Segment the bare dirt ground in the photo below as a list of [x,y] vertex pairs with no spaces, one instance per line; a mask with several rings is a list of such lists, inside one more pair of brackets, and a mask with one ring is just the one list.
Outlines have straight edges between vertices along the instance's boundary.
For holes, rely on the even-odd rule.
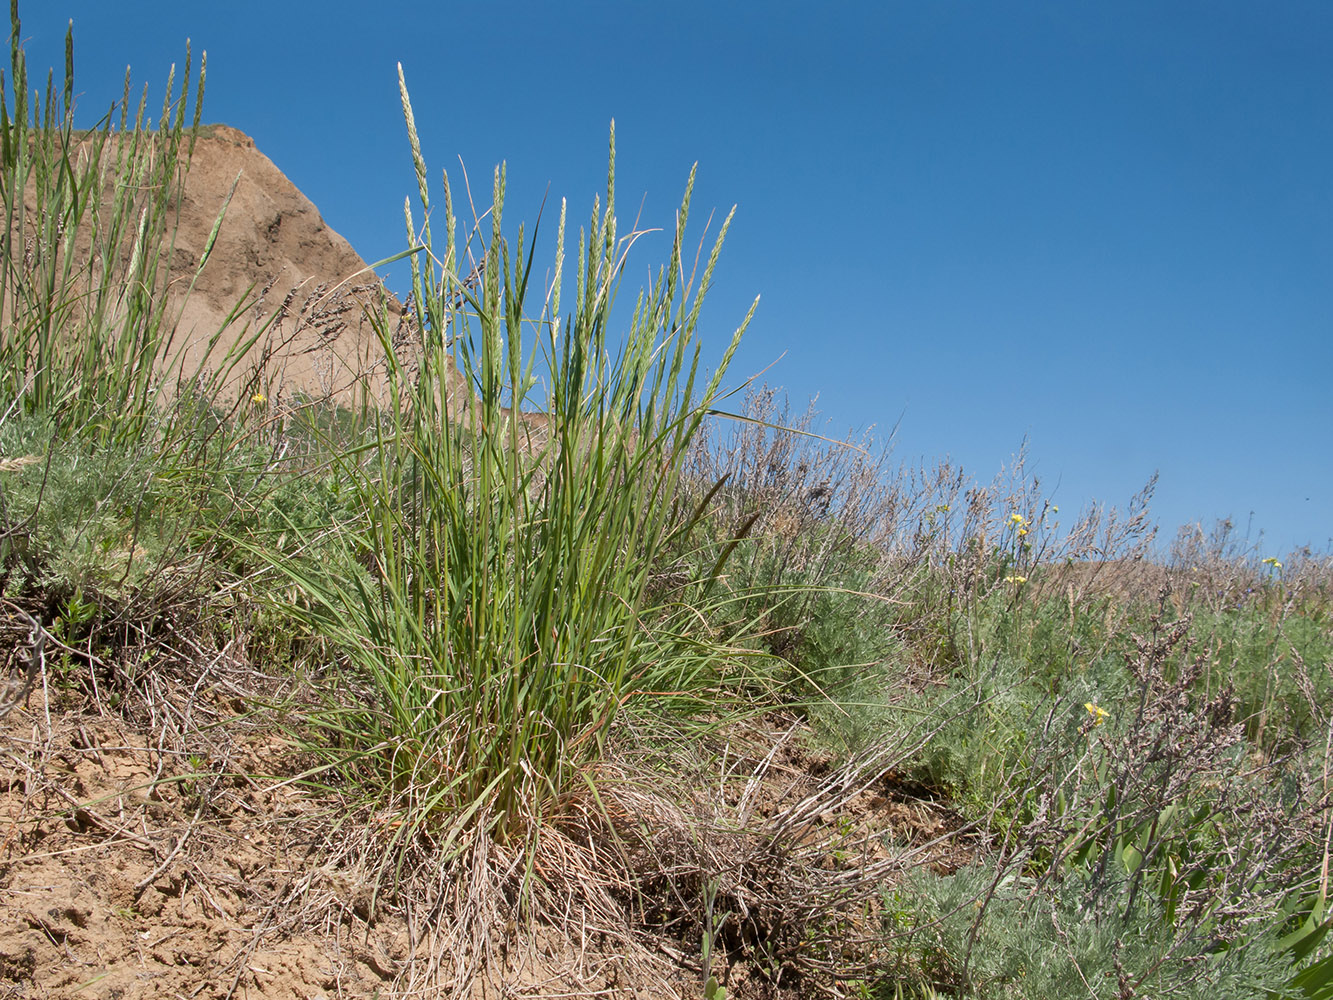
[[[0,858],[0,988],[15,996],[157,997],[246,995],[284,997],[371,995],[375,984],[393,976],[384,965],[396,946],[382,935],[354,941],[348,932],[352,906],[331,905],[324,929],[273,926],[274,904],[291,891],[294,880],[317,878],[301,842],[299,796],[289,788],[269,788],[235,773],[195,776],[190,755],[164,747],[122,719],[81,712],[56,712],[48,725],[44,713],[15,712],[4,722],[0,808],[5,847]],[[207,761],[208,768],[264,770],[275,748],[264,739],[241,740],[222,758]]]
[[[48,683],[0,721],[0,997],[205,997],[312,998],[451,995],[449,957],[462,934],[438,905],[418,909],[389,892],[377,903],[364,852],[342,850],[349,841],[373,847],[372,818],[328,793],[315,793],[291,781],[309,762],[280,734],[271,715],[253,710],[280,686],[239,665],[215,662],[198,677],[155,677],[122,694],[117,712],[100,707],[88,673],[60,694]],[[914,863],[950,870],[971,856],[953,813],[889,776],[839,797],[827,760],[803,750],[794,720],[775,718],[749,726],[746,754],[729,749],[717,802],[704,787],[676,796],[678,808],[744,818],[755,836],[743,835],[732,822],[714,826],[711,844],[682,843],[684,826],[659,812],[660,834],[638,845],[640,885],[659,897],[620,909],[623,927],[508,926],[468,992],[473,996],[687,996],[698,994],[699,877],[711,856],[732,911],[748,897],[752,912],[719,935],[719,970],[735,996],[794,997],[809,995],[810,975],[778,978],[752,959],[756,940],[777,932],[786,911],[824,904],[807,882],[827,879],[830,890],[860,868],[886,878]],[[642,829],[650,811],[644,798],[632,825]],[[108,676],[102,675],[100,699],[110,700]]]

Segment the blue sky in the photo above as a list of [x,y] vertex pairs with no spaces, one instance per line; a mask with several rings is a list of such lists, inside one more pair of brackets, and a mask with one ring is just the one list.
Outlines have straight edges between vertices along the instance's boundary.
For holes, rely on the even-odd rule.
[[[433,179],[463,162],[482,193],[496,161],[508,161],[508,219],[534,219],[547,187],[581,222],[604,183],[608,123],[616,119],[618,200],[623,229],[643,205],[643,224],[669,227],[691,163],[700,162],[692,219],[740,206],[705,314],[705,336],[720,349],[756,294],[762,303],[732,373],[739,379],[777,361],[765,378],[788,389],[798,409],[815,393],[832,431],[899,424],[895,454],[905,461],[949,457],[988,481],[1027,438],[1031,465],[1067,509],[1094,500],[1121,506],[1157,470],[1161,476],[1153,511],[1168,538],[1180,524],[1228,516],[1264,536],[1263,555],[1307,543],[1328,549],[1333,523],[1333,3],[1319,2],[915,3],[790,4],[517,2],[506,4],[189,3],[28,0],[21,11],[31,68],[62,65],[64,25],[73,18],[82,123],[118,96],[126,64],[159,102],[168,65],[183,61],[185,38],[209,57],[205,118],[245,130],[368,261],[403,247],[402,199],[414,189],[396,89],[396,63],[403,62]],[[641,241],[628,273],[635,284],[666,259],[665,234]]]

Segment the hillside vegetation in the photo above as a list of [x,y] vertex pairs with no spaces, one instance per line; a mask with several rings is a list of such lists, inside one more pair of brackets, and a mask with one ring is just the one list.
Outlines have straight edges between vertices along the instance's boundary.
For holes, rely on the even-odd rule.
[[[355,350],[339,353],[339,379],[302,378],[287,349],[334,323],[316,309],[260,309],[262,282],[218,313],[215,248],[239,204],[193,192],[188,211],[213,213],[205,240],[177,245],[186,180],[198,151],[204,70],[173,75],[156,121],[129,93],[94,130],[73,130],[72,38],[64,81],[31,90],[14,4],[11,60],[0,115],[3,270],[0,274],[0,865],[0,984],[12,997],[602,995],[736,997],[1333,998],[1328,902],[1333,704],[1333,563],[1326,554],[1257,552],[1224,524],[1161,544],[1150,516],[1151,483],[1123,509],[1060,510],[1017,457],[999,481],[980,485],[952,465],[897,466],[883,441],[821,438],[818,418],[728,370],[751,316],[737,317],[717,368],[699,364],[705,299],[731,219],[705,240],[689,231],[691,174],[658,278],[624,309],[622,275],[639,233],[617,228],[613,136],[606,191],[580,226],[559,205],[555,260],[535,262],[536,228],[509,223],[501,165],[485,212],[459,219],[449,188],[429,185],[405,82],[401,97],[419,189],[404,218],[413,287],[405,309],[365,275],[310,275],[316,281],[358,280]],[[222,320],[210,334],[180,319],[197,293]]]

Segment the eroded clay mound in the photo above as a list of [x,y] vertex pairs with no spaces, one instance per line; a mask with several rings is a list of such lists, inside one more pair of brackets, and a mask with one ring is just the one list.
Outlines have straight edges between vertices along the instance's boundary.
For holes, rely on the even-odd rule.
[[[185,184],[172,268],[171,305],[180,311],[175,346],[188,345],[177,369],[186,375],[223,368],[227,349],[263,330],[263,334],[234,369],[230,384],[250,390],[255,373],[266,394],[284,398],[332,396],[345,401],[360,377],[383,369],[380,342],[365,314],[364,306],[384,302],[393,331],[402,339],[406,336],[404,311],[347,241],[325,223],[318,210],[245,134],[226,126],[211,126],[199,136]],[[231,198],[207,265],[199,272],[197,266],[229,191]],[[221,330],[222,334],[210,352],[205,347]]]

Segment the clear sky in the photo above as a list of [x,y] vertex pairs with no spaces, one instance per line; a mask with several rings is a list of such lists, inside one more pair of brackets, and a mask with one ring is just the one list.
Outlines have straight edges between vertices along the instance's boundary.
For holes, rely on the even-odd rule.
[[[700,162],[692,218],[740,205],[705,316],[704,335],[719,349],[756,294],[763,301],[732,373],[739,379],[778,360],[765,378],[787,389],[798,409],[815,393],[833,431],[899,424],[895,454],[902,460],[949,458],[988,481],[1027,438],[1031,463],[1062,505],[1124,504],[1155,470],[1161,477],[1153,511],[1168,539],[1180,524],[1227,516],[1264,534],[1263,554],[1331,545],[1333,517],[1333,8],[1329,0],[1048,2],[700,3],[602,2],[408,3],[25,0],[21,11],[31,70],[63,65],[63,30],[73,18],[81,125],[118,96],[127,63],[159,106],[168,65],[182,62],[186,37],[209,55],[204,119],[245,130],[368,261],[403,248],[402,201],[414,188],[396,88],[396,63],[403,63],[433,179],[463,162],[483,193],[495,162],[508,161],[508,219],[535,219],[544,191],[569,198],[571,221],[585,220],[604,181],[608,122],[616,120],[620,222],[669,227],[691,163]],[[666,261],[668,237],[642,240],[628,272],[634,282]]]

